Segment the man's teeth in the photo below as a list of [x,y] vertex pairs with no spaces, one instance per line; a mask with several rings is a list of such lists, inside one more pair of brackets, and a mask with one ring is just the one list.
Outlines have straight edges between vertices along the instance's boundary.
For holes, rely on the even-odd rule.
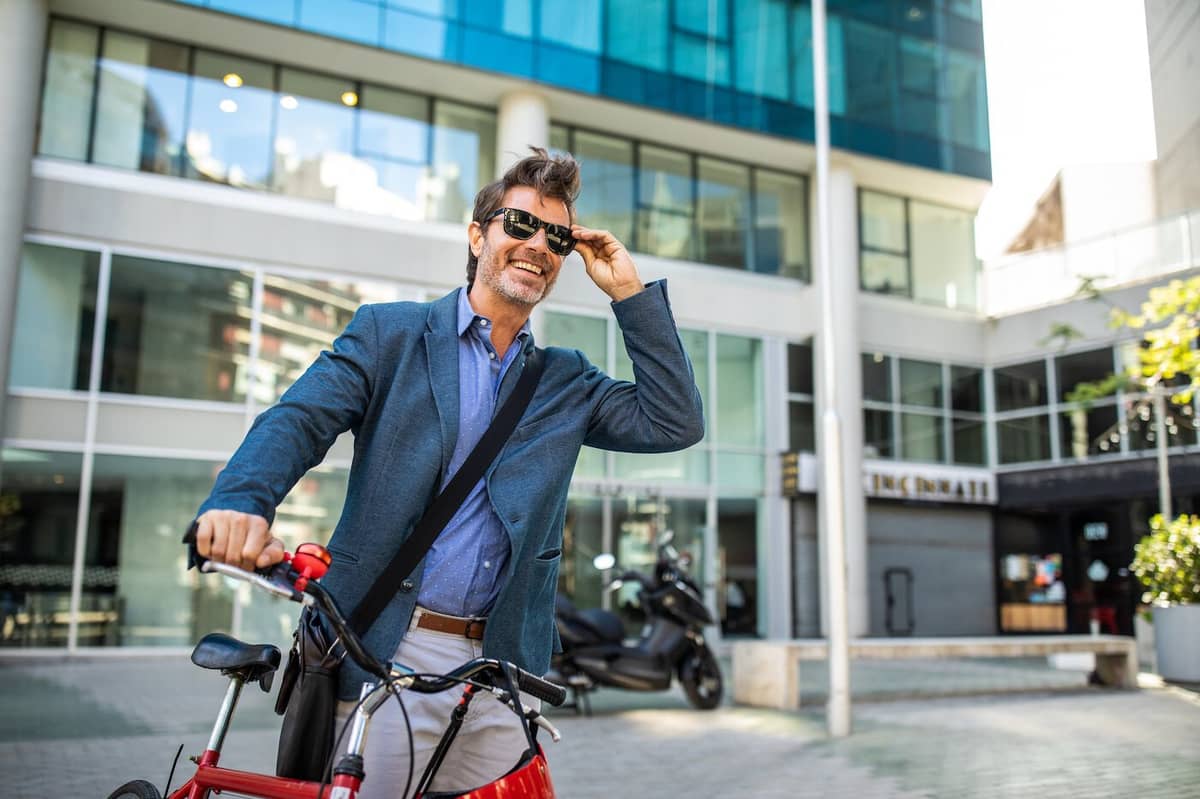
[[516,267],[523,270],[528,271],[540,276],[543,272],[542,268],[525,261],[513,261],[512,264]]

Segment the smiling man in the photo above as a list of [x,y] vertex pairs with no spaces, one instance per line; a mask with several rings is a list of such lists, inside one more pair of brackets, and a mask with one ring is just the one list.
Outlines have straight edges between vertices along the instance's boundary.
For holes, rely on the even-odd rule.
[[[604,374],[577,351],[551,347],[541,351],[544,371],[527,409],[501,453],[363,638],[376,657],[398,660],[421,672],[441,673],[477,655],[509,660],[538,675],[546,672],[557,641],[553,612],[569,483],[581,445],[631,452],[665,452],[689,447],[703,436],[702,402],[668,304],[665,281],[643,285],[627,249],[610,233],[573,224],[580,172],[574,158],[535,150],[478,193],[468,231],[467,286],[431,303],[364,305],[340,337],[275,405],[258,418],[199,511],[197,545],[200,555],[250,568],[280,561],[284,547],[269,531],[275,509],[303,473],[320,462],[340,432],[353,430],[356,442],[345,505],[329,546],[335,562],[323,582],[344,611],[354,608],[481,437],[535,350],[528,319],[534,307],[548,296],[573,249],[596,286],[609,296],[634,368],[635,382],[618,381]],[[528,744],[513,715],[496,702],[476,700],[434,786],[439,790],[465,790],[489,782],[512,768]],[[373,718],[366,757],[364,797],[395,797],[403,790],[409,767],[406,724],[394,702]],[[430,757],[458,696],[448,693],[407,696],[418,777]],[[366,675],[347,659],[341,670],[339,716],[349,715]]]

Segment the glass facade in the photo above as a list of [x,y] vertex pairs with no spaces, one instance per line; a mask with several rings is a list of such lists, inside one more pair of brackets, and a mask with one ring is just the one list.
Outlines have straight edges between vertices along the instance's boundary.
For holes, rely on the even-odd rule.
[[[787,0],[587,0],[566,4],[511,0],[249,0],[177,0],[185,3],[407,54],[469,66],[719,123],[807,141],[814,140],[811,8],[808,3]],[[982,27],[977,3],[945,0],[891,3],[839,1],[828,3],[828,41],[832,145],[861,153],[990,180]]]
[[582,179],[586,188],[577,207],[579,218],[589,225],[610,230],[633,251],[735,269],[785,276],[805,281],[809,280],[807,182],[804,177],[594,132],[554,124],[551,129],[551,149],[572,153],[582,162]]
[[859,193],[860,258],[860,285],[864,291],[907,298],[923,303],[971,311],[979,310],[979,265],[974,252],[974,213],[863,189]]
[[38,142],[38,154],[275,193],[328,203],[341,208],[411,220],[468,221],[474,194],[495,172],[496,112],[347,78],[269,63],[249,57],[178,44],[55,18],[50,31]]

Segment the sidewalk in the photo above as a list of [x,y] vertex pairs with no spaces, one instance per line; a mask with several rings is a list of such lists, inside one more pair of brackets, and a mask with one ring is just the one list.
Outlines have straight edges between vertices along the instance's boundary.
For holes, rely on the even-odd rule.
[[[931,797],[1118,796],[1197,797],[1200,780],[1200,695],[1168,686],[1129,692],[1081,688],[1051,692],[860,703],[854,708],[854,735],[838,742],[827,739],[820,708],[792,713],[727,707],[706,714],[689,709],[680,693],[644,695],[600,692],[591,719],[560,711],[553,718],[564,734],[561,744],[547,744],[555,784],[562,799],[695,796],[916,798]],[[40,799],[70,795],[102,797],[125,780],[140,776],[163,786],[176,748],[183,743],[185,757],[202,749],[225,686],[224,678],[192,667],[184,658],[155,658],[0,664],[0,767],[7,778],[4,799]],[[245,692],[221,762],[241,768],[268,768],[273,761],[278,719],[269,711],[273,699],[253,688]]]

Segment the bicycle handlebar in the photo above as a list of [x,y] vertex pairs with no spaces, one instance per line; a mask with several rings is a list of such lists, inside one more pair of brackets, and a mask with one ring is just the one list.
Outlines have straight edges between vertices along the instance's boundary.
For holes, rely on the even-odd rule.
[[[383,680],[393,679],[393,669],[376,658],[367,651],[358,635],[352,630],[334,600],[320,583],[302,577],[285,562],[259,572],[252,572],[227,564],[206,559],[200,566],[201,571],[218,573],[247,582],[274,595],[308,605],[316,605],[329,621],[350,657],[369,673]],[[493,675],[493,682],[511,669],[519,689],[554,706],[560,706],[566,699],[566,689],[507,662],[488,658],[477,658],[462,665],[442,677],[430,678],[409,674],[410,688],[421,693],[434,693],[449,689],[464,680],[483,674]]]

